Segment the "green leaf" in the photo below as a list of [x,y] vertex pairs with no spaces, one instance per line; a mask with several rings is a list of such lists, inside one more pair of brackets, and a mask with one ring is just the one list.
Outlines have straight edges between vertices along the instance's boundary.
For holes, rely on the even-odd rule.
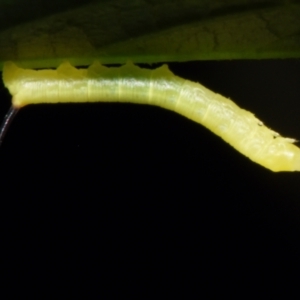
[[86,65],[97,59],[104,63],[123,63],[130,59],[136,62],[151,63],[165,61],[212,60],[221,59],[251,59],[300,57],[300,1],[276,0],[229,0],[225,1],[193,0],[131,0],[91,1],[57,0],[47,3],[43,0],[8,0],[0,2],[0,10],[2,17],[0,23],[0,69],[4,61],[12,60],[25,67],[54,67],[64,60],[68,60],[75,65]]

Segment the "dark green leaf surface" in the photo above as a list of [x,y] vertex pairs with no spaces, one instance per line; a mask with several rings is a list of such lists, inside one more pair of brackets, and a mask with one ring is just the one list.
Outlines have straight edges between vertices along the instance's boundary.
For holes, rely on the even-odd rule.
[[35,1],[9,0],[0,2],[0,65],[6,60],[13,60],[26,67],[52,67],[67,59],[76,65],[87,65],[97,58],[103,63],[123,63],[129,59],[135,62],[146,62],[232,59],[290,58],[300,56],[300,1],[275,0],[271,1],[230,0],[224,1],[192,0],[147,0],[77,1],[71,0],[46,2],[41,0]]

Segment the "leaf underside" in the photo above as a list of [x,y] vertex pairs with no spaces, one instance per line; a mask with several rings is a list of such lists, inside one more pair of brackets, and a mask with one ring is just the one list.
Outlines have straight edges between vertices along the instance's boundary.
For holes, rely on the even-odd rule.
[[0,20],[0,69],[5,61],[12,60],[24,67],[33,68],[55,67],[63,61],[68,59],[74,66],[87,65],[96,59],[105,64],[125,62],[131,60],[137,63],[148,63],[177,61],[234,59],[300,58],[300,1],[276,0],[269,1],[255,0],[229,0],[225,1],[191,0],[138,0],[82,1],[75,0],[60,1],[56,0],[46,4],[44,0],[7,0],[0,2],[0,10],[5,17]]

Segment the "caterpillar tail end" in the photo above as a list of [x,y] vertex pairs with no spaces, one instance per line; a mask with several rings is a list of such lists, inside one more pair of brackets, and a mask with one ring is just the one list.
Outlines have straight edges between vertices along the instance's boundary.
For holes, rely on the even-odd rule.
[[288,139],[282,138],[284,143],[279,144],[280,151],[275,151],[273,147],[271,147],[269,153],[263,157],[263,159],[257,162],[274,172],[289,172],[300,171],[300,148],[293,144],[293,141],[289,141]]
[[300,148],[293,144],[289,144],[285,152],[284,152],[287,159],[285,160],[286,162],[289,161],[289,163],[285,164],[286,168],[283,168],[283,171],[300,171]]

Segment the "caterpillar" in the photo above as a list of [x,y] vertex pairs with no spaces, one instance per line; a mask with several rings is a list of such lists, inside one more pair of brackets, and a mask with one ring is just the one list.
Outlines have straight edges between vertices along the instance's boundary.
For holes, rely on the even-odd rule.
[[240,108],[232,101],[208,89],[200,84],[176,76],[165,65],[153,70],[140,68],[129,62],[120,67],[105,67],[97,61],[85,69],[83,68],[77,69],[67,62],[62,63],[56,70],[33,70],[20,68],[12,62],[5,62],[3,72],[3,79],[5,84],[12,96],[12,106],[3,123],[0,135],[1,141],[9,124],[18,109],[29,104],[68,102],[127,102],[154,105],[169,109],[205,126],[251,160],[275,172],[282,171],[300,171],[300,149],[293,144],[296,140],[289,138],[285,138],[268,128],[250,112]]

